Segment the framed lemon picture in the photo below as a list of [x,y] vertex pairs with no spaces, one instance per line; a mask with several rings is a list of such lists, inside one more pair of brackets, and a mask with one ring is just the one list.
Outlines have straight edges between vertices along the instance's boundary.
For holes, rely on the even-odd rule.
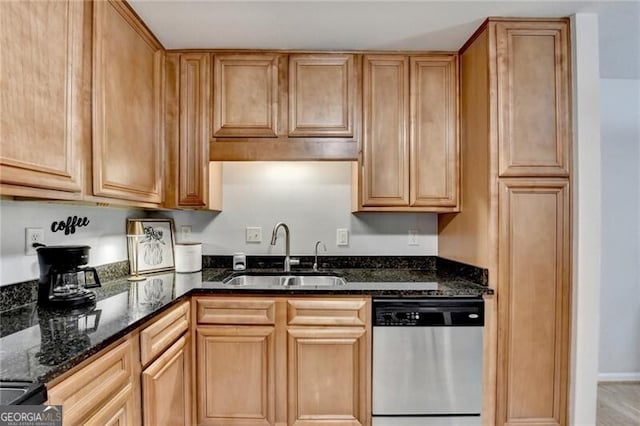
[[132,251],[136,252],[135,256],[137,267],[135,272],[140,273],[147,273],[171,270],[175,269],[174,252],[175,239],[174,234],[174,224],[172,219],[156,219],[147,218],[143,219],[127,219],[127,229],[140,229],[140,232],[134,237],[133,242],[128,248],[128,252],[130,263],[133,258]]

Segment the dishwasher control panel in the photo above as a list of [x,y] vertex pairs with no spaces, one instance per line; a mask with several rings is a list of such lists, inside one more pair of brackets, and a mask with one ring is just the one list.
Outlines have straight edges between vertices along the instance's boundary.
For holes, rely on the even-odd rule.
[[484,305],[483,300],[478,298],[470,299],[445,298],[439,299],[373,299],[373,326],[380,326],[484,326]]

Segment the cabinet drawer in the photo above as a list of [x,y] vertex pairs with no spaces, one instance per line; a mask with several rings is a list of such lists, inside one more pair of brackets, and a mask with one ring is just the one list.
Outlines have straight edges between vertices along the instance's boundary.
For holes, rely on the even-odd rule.
[[141,360],[143,365],[145,366],[168,347],[185,332],[189,329],[189,302],[187,301],[166,313],[152,324],[142,330],[140,334],[140,340]]
[[288,299],[287,317],[289,325],[328,325],[365,326],[367,314],[367,299],[348,299],[344,300],[328,299]]
[[201,324],[275,324],[275,300],[271,299],[263,299],[253,298],[249,299],[237,298],[218,298],[214,299],[199,299],[196,301],[197,309],[197,322]]
[[105,401],[111,398],[121,389],[130,384],[134,373],[133,368],[135,346],[132,338],[119,345],[63,381],[48,390],[48,403],[52,405],[63,405],[65,424],[80,424],[87,415],[95,413],[103,405]]
[[86,425],[99,425],[110,426],[114,425],[121,426],[132,426],[136,425],[136,420],[134,415],[136,399],[133,393],[133,386],[129,384],[103,406],[84,423]]

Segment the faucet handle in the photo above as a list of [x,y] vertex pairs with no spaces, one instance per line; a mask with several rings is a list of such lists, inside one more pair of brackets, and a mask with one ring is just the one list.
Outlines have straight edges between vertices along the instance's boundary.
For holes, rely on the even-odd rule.
[[314,260],[313,269],[314,271],[318,271],[318,247],[321,245],[326,253],[326,246],[321,240],[317,240],[315,244],[314,253]]
[[295,258],[291,257],[290,260],[290,265],[295,266],[300,265],[300,260],[299,258]]

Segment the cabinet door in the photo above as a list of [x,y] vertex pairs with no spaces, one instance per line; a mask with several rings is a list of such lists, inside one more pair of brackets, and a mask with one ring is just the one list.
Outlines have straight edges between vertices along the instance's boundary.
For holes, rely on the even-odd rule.
[[235,54],[231,55],[214,55],[213,119],[213,137],[275,137],[277,133],[278,107],[278,55],[272,54]]
[[210,55],[206,53],[189,53],[180,55],[180,86],[179,90],[180,102],[180,111],[178,159],[178,169],[177,202],[178,206],[199,207],[205,207],[208,201],[209,155],[208,121],[209,113],[209,88]]
[[162,179],[161,161],[162,157],[162,90],[163,48],[124,2],[111,0],[94,2],[94,56],[93,60],[94,74],[93,187],[94,195],[144,202],[161,203]]
[[365,328],[351,328],[333,327],[325,328],[289,327],[288,332],[288,424],[297,426],[334,424],[347,425],[362,425],[369,424],[367,402],[369,400],[367,378],[370,373],[368,362]]
[[308,55],[298,54],[289,56],[289,136],[318,136],[353,137],[356,79],[354,69],[354,55]]
[[571,150],[571,132],[569,78],[570,62],[568,21],[552,22],[500,22],[496,24],[497,54],[497,69],[499,164],[499,176],[568,176]]
[[409,155],[408,132],[409,106],[409,66],[407,57],[395,55],[369,55],[364,58],[363,88],[364,100],[364,134],[361,170],[362,206],[409,206]]
[[188,334],[181,337],[142,373],[142,401],[144,425],[153,426],[158,425],[187,426],[191,425],[191,375],[190,352],[190,339]]
[[457,207],[459,187],[459,152],[457,112],[457,56],[418,56],[410,58],[411,70],[411,116],[410,155],[411,159],[410,176],[410,205],[418,207]]
[[498,291],[500,295],[498,348],[498,399],[497,418],[500,425],[566,425],[570,299],[570,221],[569,188],[567,180],[513,180],[500,182],[499,206],[499,268]]
[[82,106],[81,79],[83,42],[82,37],[84,2],[70,1],[43,1],[39,2],[0,2],[0,11],[0,99],[0,183],[5,184],[73,192],[81,192],[81,176]]
[[202,326],[197,329],[197,379],[198,399],[197,404],[198,424],[207,425],[274,425],[275,409],[275,375],[274,326]]

